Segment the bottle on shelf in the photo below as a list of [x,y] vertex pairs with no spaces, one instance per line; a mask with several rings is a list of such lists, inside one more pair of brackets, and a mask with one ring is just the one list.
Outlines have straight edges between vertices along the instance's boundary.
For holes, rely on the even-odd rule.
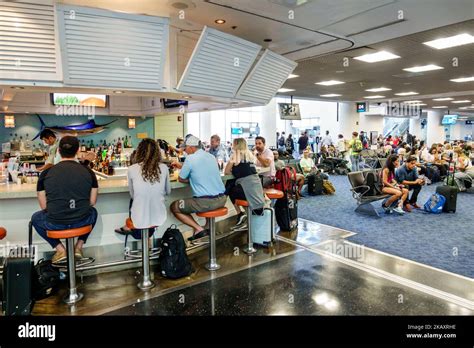
[[128,148],[128,136],[125,136],[124,143],[124,148]]

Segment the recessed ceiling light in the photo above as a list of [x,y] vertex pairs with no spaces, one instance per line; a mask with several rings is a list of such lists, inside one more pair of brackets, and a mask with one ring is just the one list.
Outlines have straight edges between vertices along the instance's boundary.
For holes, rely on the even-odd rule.
[[365,96],[364,99],[378,99],[385,98],[385,96],[377,95],[373,96]]
[[323,97],[337,97],[342,95],[339,94],[326,94],[322,95],[319,96]]
[[355,59],[370,63],[378,62],[388,60],[394,59],[401,58],[401,57],[386,51],[379,51],[379,52],[360,56],[353,58]]
[[464,103],[469,103],[472,101],[470,100],[459,100],[455,101],[453,101],[451,102],[457,104]]
[[417,66],[409,68],[405,68],[403,69],[404,71],[415,72],[422,72],[436,70],[444,69],[443,67],[431,64],[427,65],[421,66]]
[[444,108],[448,108],[448,106],[433,106],[433,108],[441,108],[439,109]]
[[281,88],[278,90],[278,92],[283,93],[293,91],[295,91],[295,89]]
[[300,76],[295,74],[290,74],[288,77],[288,79],[296,78]]
[[219,24],[223,24],[227,22],[223,19],[218,19],[214,21],[216,22],[214,23]]
[[470,76],[472,77],[466,77],[454,79],[450,79],[450,81],[454,82],[458,82],[458,83],[474,81],[474,76]]
[[422,106],[426,106],[428,104],[424,103],[420,103],[416,105]]
[[327,81],[323,81],[316,83],[315,84],[327,86],[342,84],[346,83],[345,82],[334,80],[329,80]]
[[407,92],[395,93],[395,95],[399,96],[403,96],[418,95],[419,93],[411,91],[412,92]]
[[422,103],[422,101],[420,100],[413,100],[409,101],[404,101],[404,103]]
[[124,92],[122,91],[116,90],[118,91],[113,91],[114,94],[121,94]]
[[24,87],[18,86],[13,86],[10,88],[15,89],[21,90],[25,88]]
[[426,42],[422,43],[424,44],[437,49],[442,49],[459,46],[467,44],[474,43],[474,36],[471,35],[467,33],[463,33],[465,34],[461,34],[449,37],[439,39]]
[[392,89],[384,87],[378,87],[380,88],[375,88],[367,89],[364,91],[373,92],[377,92],[388,91]]
[[447,101],[452,100],[455,98],[448,97],[445,97],[441,98],[436,98],[432,100],[434,101]]

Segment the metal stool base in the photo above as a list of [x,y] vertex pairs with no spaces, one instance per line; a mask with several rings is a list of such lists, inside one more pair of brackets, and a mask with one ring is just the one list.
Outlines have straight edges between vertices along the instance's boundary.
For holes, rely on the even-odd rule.
[[82,293],[78,292],[75,293],[66,295],[63,299],[63,303],[64,302],[67,304],[74,304],[82,300],[84,296],[83,295]]
[[243,252],[247,254],[247,255],[251,255],[256,253],[258,251],[253,247],[249,247],[248,245],[243,248]]
[[220,265],[215,262],[210,262],[206,264],[205,267],[208,271],[215,271],[220,269],[221,267]]
[[144,281],[143,280],[137,284],[137,287],[142,290],[148,290],[156,286],[155,285],[155,284],[152,280]]

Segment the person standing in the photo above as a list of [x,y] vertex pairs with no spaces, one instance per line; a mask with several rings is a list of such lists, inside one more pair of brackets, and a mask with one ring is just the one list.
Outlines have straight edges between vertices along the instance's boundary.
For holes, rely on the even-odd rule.
[[286,150],[288,153],[292,155],[295,149],[294,138],[293,140],[292,134],[289,134],[289,135],[286,141]]
[[359,171],[360,169],[360,153],[363,149],[363,146],[361,141],[357,132],[353,132],[352,135],[352,139],[349,143],[350,153],[350,158],[352,167],[352,171]]
[[340,157],[345,158],[346,156],[346,147],[345,140],[343,134],[339,134],[338,137],[337,149],[340,155]]
[[36,169],[42,172],[52,167],[56,164],[60,162],[61,157],[58,151],[58,148],[60,140],[52,130],[48,129],[44,129],[40,134],[40,138],[48,147],[48,157],[44,165]]
[[299,144],[298,151],[301,156],[306,148],[307,148],[308,144],[308,136],[306,131],[304,132],[302,132],[300,137],[298,140],[298,146]]
[[321,146],[326,146],[326,148],[327,148],[334,143],[333,142],[331,136],[330,137],[329,132],[327,129],[326,134],[323,138],[321,142]]
[[286,151],[286,145],[285,132],[282,132],[280,137],[278,141],[278,150],[283,152]]

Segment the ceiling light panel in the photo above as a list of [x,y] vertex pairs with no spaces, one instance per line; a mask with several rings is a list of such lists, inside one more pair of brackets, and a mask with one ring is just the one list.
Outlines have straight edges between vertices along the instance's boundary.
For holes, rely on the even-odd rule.
[[419,72],[424,72],[429,71],[445,69],[443,67],[431,64],[428,65],[411,67],[409,68],[405,68],[402,70],[406,71],[418,73]]
[[362,61],[369,63],[373,63],[383,61],[400,58],[402,58],[399,56],[386,51],[375,52],[377,53],[368,54],[356,57],[354,59]]
[[392,89],[384,87],[378,87],[380,88],[375,88],[367,89],[364,91],[373,92],[379,92],[388,91]]
[[345,82],[334,80],[329,80],[327,81],[323,81],[315,83],[316,84],[320,85],[329,86],[335,85],[344,84]]
[[395,93],[395,95],[399,96],[403,96],[418,95],[419,93],[411,91],[412,92],[407,92]]
[[437,49],[443,49],[464,45],[474,43],[474,36],[471,35],[467,33],[462,33],[464,34],[461,34],[449,37],[443,38],[438,39],[422,43],[424,44]]

